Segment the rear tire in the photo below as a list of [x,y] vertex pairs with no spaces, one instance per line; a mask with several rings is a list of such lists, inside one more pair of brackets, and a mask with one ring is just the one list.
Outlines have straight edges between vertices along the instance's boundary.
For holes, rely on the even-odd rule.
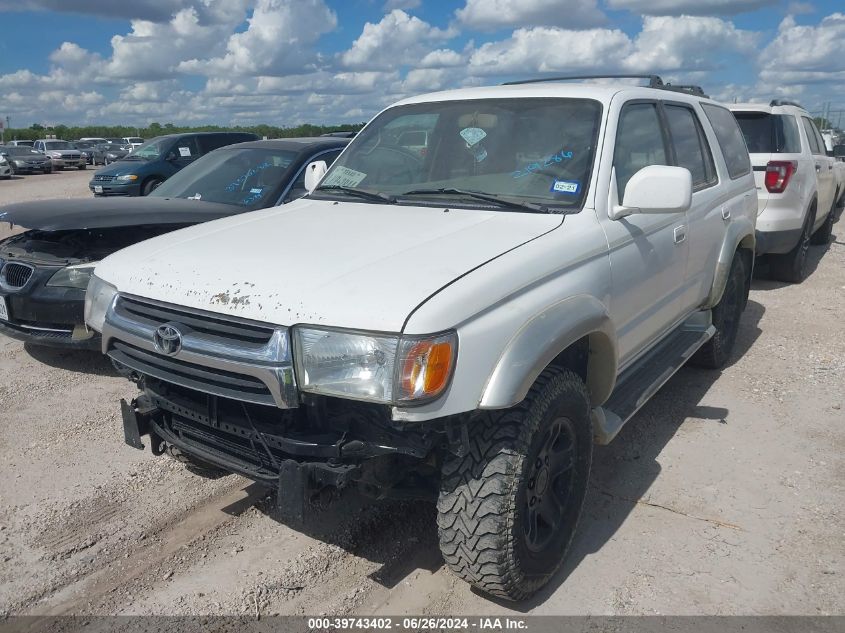
[[811,236],[811,244],[816,245],[827,245],[830,241],[832,235],[832,231],[835,219],[836,209],[836,202],[835,200],[824,222],[815,233]]
[[526,599],[546,584],[560,567],[572,541],[583,504],[591,465],[593,442],[588,391],[584,383],[573,371],[549,367],[540,375],[524,400],[513,408],[501,411],[479,412],[469,424],[469,446],[465,455],[459,458],[450,453],[443,464],[437,518],[440,549],[448,567],[458,576],[488,594],[515,601]]
[[797,244],[790,252],[780,255],[770,255],[770,273],[774,279],[790,283],[801,283],[807,276],[807,257],[811,239],[812,227],[814,223],[816,211],[813,207],[805,220],[801,235]]
[[710,369],[718,369],[724,366],[731,356],[738,332],[739,323],[745,302],[747,277],[742,256],[737,252],[734,256],[724,292],[719,302],[712,310],[712,317],[716,332],[712,338],[700,348],[691,359],[691,364],[700,367]]
[[86,170],[87,168],[87,162],[86,164],[80,165],[78,165],[78,169],[81,170]]

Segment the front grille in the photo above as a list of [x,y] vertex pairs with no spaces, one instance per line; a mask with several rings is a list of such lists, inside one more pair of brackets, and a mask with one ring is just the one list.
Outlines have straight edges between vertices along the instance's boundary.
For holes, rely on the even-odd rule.
[[115,312],[121,316],[154,328],[167,323],[176,322],[187,327],[194,333],[211,342],[229,344],[236,343],[247,348],[265,346],[271,339],[275,329],[269,326],[254,325],[205,314],[188,312],[175,308],[144,302],[121,296],[115,306]]
[[81,158],[81,154],[76,153],[78,154],[66,154],[62,156],[66,160],[78,160]]
[[111,182],[114,180],[114,176],[108,175],[104,175],[96,174],[93,178],[94,183],[95,182],[99,182],[103,183],[107,182]]
[[110,345],[109,356],[119,363],[142,373],[164,381],[208,393],[212,393],[235,399],[244,399],[261,404],[274,405],[273,397],[266,385],[260,380],[254,377],[210,367],[198,365],[144,350],[115,339]]
[[3,281],[6,286],[10,288],[20,288],[24,287],[31,277],[33,273],[33,268],[28,265],[16,263],[6,263],[0,274],[0,281]]
[[[154,377],[171,384],[236,400],[286,409],[298,406],[298,396],[291,355],[289,332],[286,328],[119,294],[108,311],[102,334],[106,353],[117,362],[143,375]],[[171,354],[166,354],[156,345],[157,329],[167,324],[178,332],[181,345]]]

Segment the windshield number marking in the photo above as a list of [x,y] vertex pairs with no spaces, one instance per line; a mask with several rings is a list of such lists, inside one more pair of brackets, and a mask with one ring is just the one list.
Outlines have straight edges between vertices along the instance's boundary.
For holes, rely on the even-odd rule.
[[525,167],[512,173],[513,178],[518,179],[529,175],[544,168],[549,167],[557,163],[560,163],[573,157],[573,151],[561,151],[544,159],[546,160],[530,163]]

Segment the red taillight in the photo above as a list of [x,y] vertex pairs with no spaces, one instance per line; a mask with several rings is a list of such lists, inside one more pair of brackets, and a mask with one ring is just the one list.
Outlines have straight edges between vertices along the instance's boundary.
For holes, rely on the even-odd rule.
[[797,171],[797,161],[771,161],[767,164],[765,176],[765,186],[769,193],[783,193],[789,183],[791,178]]

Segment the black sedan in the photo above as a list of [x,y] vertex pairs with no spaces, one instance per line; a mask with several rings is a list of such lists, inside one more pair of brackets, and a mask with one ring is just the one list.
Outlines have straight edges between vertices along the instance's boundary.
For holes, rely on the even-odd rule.
[[0,222],[28,230],[0,241],[0,333],[38,345],[82,349],[99,347],[94,332],[86,328],[83,317],[85,288],[97,262],[115,251],[146,239],[187,226],[244,212],[284,204],[305,194],[304,178],[306,165],[313,160],[334,161],[349,140],[335,138],[308,138],[250,142],[231,145],[206,154],[167,180],[148,197],[67,199],[0,205]]
[[12,174],[41,172],[42,173],[52,173],[52,160],[41,152],[26,146],[0,146],[0,156],[5,157],[12,171]]
[[124,158],[130,153],[131,147],[112,143],[100,144],[94,146],[92,152],[92,157],[93,165],[108,165]]

